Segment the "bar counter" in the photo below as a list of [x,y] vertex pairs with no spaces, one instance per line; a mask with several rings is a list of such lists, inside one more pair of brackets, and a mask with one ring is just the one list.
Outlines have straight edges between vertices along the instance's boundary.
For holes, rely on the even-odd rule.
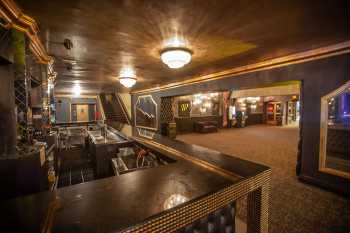
[[1,229],[11,229],[11,232],[24,232],[28,233],[47,232],[61,233],[80,232],[168,232],[177,231],[217,210],[235,202],[239,197],[248,196],[248,212],[247,225],[251,232],[267,232],[268,226],[268,204],[270,171],[268,167],[223,154],[216,151],[170,139],[145,129],[124,127],[123,134],[136,143],[162,154],[176,161],[175,162],[160,166],[71,186],[58,189],[53,192],[45,192],[1,202]]

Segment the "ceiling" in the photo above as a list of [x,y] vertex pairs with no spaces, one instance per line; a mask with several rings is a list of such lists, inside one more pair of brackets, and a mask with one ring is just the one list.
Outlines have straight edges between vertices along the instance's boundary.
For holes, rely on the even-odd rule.
[[[138,90],[183,80],[192,77],[252,63],[341,42],[350,39],[349,23],[350,19],[349,1],[332,1],[278,0],[274,1],[252,0],[205,0],[168,0],[114,0],[62,0],[58,1],[38,0],[16,0],[24,12],[36,19],[41,30],[40,35],[48,48],[49,54],[55,58],[54,67],[58,74],[56,92],[69,92],[74,81],[79,80],[84,92],[130,92],[119,84],[117,77],[121,68],[125,66],[132,66],[136,71],[138,82],[131,90]],[[192,63],[178,70],[172,70],[160,61],[159,53],[165,41],[175,35],[185,39],[188,47],[193,51]],[[73,41],[73,48],[68,50],[62,45],[65,38]]]

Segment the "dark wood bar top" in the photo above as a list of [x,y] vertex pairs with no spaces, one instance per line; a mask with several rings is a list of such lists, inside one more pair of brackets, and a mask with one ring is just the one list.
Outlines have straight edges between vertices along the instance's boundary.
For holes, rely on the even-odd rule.
[[136,140],[141,140],[149,146],[153,146],[159,150],[160,148],[163,152],[167,148],[171,148],[176,151],[184,154],[191,158],[199,159],[224,170],[236,175],[242,178],[247,178],[258,174],[269,169],[268,167],[260,164],[238,158],[231,155],[227,155],[220,152],[203,147],[197,145],[189,144],[176,140],[174,140],[156,133],[150,134],[148,130],[144,129],[132,128],[132,130],[126,130],[126,132],[132,131],[132,134],[128,133],[127,135],[132,138]]
[[[190,145],[174,140],[169,139],[153,132],[132,128],[123,132],[131,139],[175,160],[176,162],[165,165],[89,182],[58,189],[53,192],[47,192],[1,202],[1,229],[11,229],[11,232],[20,232],[33,233],[42,232],[42,228],[51,228],[53,233],[88,232],[119,232],[141,224],[160,215],[222,190],[270,169],[268,167],[246,161],[195,145]],[[181,197],[183,203],[170,210],[167,204],[174,195]],[[60,207],[52,211],[55,215],[51,223],[46,210],[53,207]]]

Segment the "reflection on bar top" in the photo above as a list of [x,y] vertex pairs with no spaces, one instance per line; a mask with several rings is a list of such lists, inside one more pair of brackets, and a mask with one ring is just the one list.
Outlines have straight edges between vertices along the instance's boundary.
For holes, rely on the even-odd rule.
[[172,151],[168,153],[178,152],[181,154],[200,160],[210,164],[213,164],[221,169],[228,171],[237,175],[244,178],[254,176],[261,172],[269,169],[268,167],[260,164],[238,158],[233,155],[227,155],[215,150],[196,145],[189,144],[169,138],[158,133],[152,130],[137,127],[133,127],[129,125],[124,125],[118,133],[120,133],[129,138],[133,140],[140,141],[140,139],[144,140],[144,144],[148,142],[147,146],[151,146],[152,143],[155,150],[168,148]]

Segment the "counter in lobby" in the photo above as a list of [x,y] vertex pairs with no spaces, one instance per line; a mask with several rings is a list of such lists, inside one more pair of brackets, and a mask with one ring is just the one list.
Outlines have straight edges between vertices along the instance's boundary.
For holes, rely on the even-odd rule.
[[[1,229],[13,229],[12,232],[62,232],[116,232],[120,231],[133,232],[139,231],[156,232],[167,232],[176,231],[234,202],[240,197],[248,195],[248,228],[253,232],[267,232],[268,222],[268,196],[270,173],[270,168],[223,154],[201,147],[172,140],[146,130],[132,128],[128,137],[138,143],[161,153],[175,160],[175,163],[125,174],[120,176],[107,178],[59,189],[54,192],[48,192],[16,199],[1,203],[2,213]],[[177,194],[185,202],[177,206],[167,209],[170,198]],[[39,210],[32,207],[37,205]],[[36,216],[31,218],[27,216]]]
[[101,145],[114,144],[126,142],[128,141],[127,136],[124,135],[117,131],[112,128],[108,127],[107,129],[106,127],[106,132],[105,136],[104,133],[100,132],[103,130],[97,130],[87,131],[87,133],[91,139],[91,140],[95,145],[99,146]]
[[87,131],[88,136],[89,140],[89,152],[95,165],[95,173],[98,178],[102,178],[110,176],[113,172],[111,166],[110,167],[111,162],[110,162],[112,158],[116,157],[116,155],[119,150],[119,148],[128,146],[133,143],[132,140],[128,139],[127,136],[118,132],[112,128],[109,127],[103,130]]

